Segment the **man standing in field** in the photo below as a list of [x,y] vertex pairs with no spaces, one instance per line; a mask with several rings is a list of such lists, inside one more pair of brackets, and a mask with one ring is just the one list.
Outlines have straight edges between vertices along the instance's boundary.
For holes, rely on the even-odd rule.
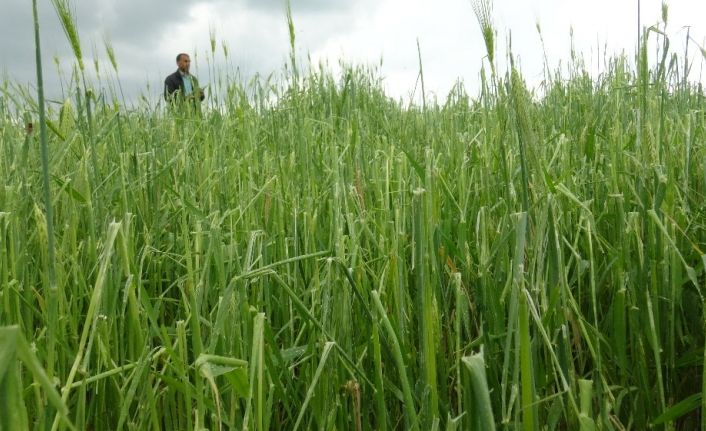
[[165,85],[164,96],[167,101],[182,100],[189,100],[194,101],[198,98],[199,101],[203,101],[205,97],[204,91],[199,86],[196,77],[189,73],[190,65],[190,58],[188,54],[179,53],[176,58],[178,70],[165,79]]

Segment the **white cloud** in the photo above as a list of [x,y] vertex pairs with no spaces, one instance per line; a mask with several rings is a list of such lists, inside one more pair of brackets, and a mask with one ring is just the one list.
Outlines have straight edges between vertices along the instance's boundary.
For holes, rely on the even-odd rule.
[[386,87],[392,95],[404,97],[413,91],[419,74],[418,40],[420,45],[427,90],[444,95],[458,77],[477,76],[483,54],[482,47],[473,43],[473,37],[478,36],[470,4],[463,0],[438,0],[433,3],[420,0],[386,0],[370,11],[361,12],[362,18],[357,18],[357,25],[348,33],[334,35],[314,51],[313,59],[325,59],[334,64],[339,57],[350,63],[377,64],[383,59],[382,73],[385,78]]

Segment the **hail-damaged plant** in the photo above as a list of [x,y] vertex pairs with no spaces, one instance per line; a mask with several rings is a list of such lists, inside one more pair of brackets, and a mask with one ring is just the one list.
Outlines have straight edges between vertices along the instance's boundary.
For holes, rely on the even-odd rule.
[[486,49],[488,60],[493,76],[495,76],[495,30],[492,15],[492,0],[472,0],[471,2],[474,13],[478,22]]
[[52,0],[53,5],[67,39],[71,47],[73,53],[79,65],[81,72],[84,72],[84,65],[81,44],[75,18],[75,12],[71,5],[69,0]]
[[39,118],[40,132],[42,179],[44,198],[44,216],[46,228],[45,234],[47,251],[46,260],[46,282],[44,292],[46,299],[47,318],[46,322],[49,336],[48,341],[46,361],[47,372],[50,378],[54,378],[54,373],[56,358],[56,346],[59,330],[59,301],[61,296],[60,291],[61,286],[57,285],[56,274],[56,261],[53,206],[50,184],[50,172],[48,140],[42,64],[41,57],[40,29],[37,8],[37,1],[33,0],[32,4],[35,42],[37,89],[37,106]]
[[104,47],[110,63],[116,73],[118,73],[118,65],[117,60],[112,42],[109,37],[105,36],[103,38]]
[[58,394],[51,379],[46,373],[35,353],[17,326],[0,327],[0,406],[3,413],[0,417],[0,430],[30,429],[27,414],[27,410],[22,392],[22,383],[18,369],[18,361],[29,370],[37,387],[44,391],[44,396],[55,410],[58,418],[70,429],[76,429],[69,419],[69,410]]
[[[94,129],[93,112],[93,103],[94,93],[89,89],[88,82],[86,78],[84,62],[79,35],[75,18],[75,13],[70,4],[70,0],[51,0],[65,34],[78,64],[83,88],[83,92],[76,95],[79,109],[85,116],[86,127],[81,130],[88,142],[91,159],[92,168],[90,178],[90,188],[93,189],[99,180],[99,174],[96,170],[98,165],[97,159]],[[89,229],[92,233],[90,243],[90,248],[95,249],[96,244],[95,223],[96,213],[101,212],[91,205],[89,200],[89,210],[92,214]]]

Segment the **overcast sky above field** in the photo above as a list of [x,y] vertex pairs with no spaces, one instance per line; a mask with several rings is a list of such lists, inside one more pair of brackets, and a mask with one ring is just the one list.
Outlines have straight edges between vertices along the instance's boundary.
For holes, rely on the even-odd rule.
[[[214,29],[218,42],[217,63],[223,60],[222,42],[228,45],[232,67],[238,67],[244,77],[280,71],[288,56],[289,44],[283,0],[73,0],[86,63],[93,69],[92,58],[98,58],[104,75],[109,68],[103,42],[106,37],[112,41],[118,60],[120,77],[127,93],[131,96],[144,92],[152,98],[157,98],[165,75],[175,70],[174,57],[180,51],[196,53],[195,71],[204,83],[210,80],[205,54],[209,49],[209,28]],[[291,0],[296,30],[298,54],[304,59],[309,54],[314,62],[327,61],[334,70],[341,59],[348,63],[378,65],[389,95],[406,98],[414,88],[418,73],[417,38],[420,43],[427,89],[442,100],[457,79],[462,79],[471,94],[475,94],[485,49],[470,0]],[[535,24],[540,23],[550,66],[569,60],[571,27],[576,51],[583,54],[592,71],[599,71],[604,51],[633,53],[636,45],[637,23],[637,0],[495,0],[493,7],[493,19],[498,32],[498,46],[503,49],[511,31],[513,52],[517,55],[526,78],[534,85],[541,80],[543,63],[542,46]],[[16,83],[33,85],[35,81],[31,4],[30,0],[2,0],[0,20],[0,73]],[[685,26],[691,26],[690,57],[693,61],[692,80],[706,81],[701,75],[702,57],[696,44],[706,45],[706,0],[673,0],[668,2],[671,48],[683,53],[686,37]],[[72,63],[72,54],[50,1],[39,0],[42,46],[49,97],[58,97],[59,87],[53,59],[57,57],[65,68]],[[642,0],[642,24],[657,24],[661,15],[661,0]]]

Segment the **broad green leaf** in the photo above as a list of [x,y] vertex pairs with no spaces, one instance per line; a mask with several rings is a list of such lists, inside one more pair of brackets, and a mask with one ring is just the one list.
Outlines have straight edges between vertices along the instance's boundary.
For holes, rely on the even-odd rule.
[[681,417],[699,408],[702,398],[702,393],[700,392],[690,396],[676,404],[670,407],[652,421],[652,425],[660,425],[666,423],[672,422]]

